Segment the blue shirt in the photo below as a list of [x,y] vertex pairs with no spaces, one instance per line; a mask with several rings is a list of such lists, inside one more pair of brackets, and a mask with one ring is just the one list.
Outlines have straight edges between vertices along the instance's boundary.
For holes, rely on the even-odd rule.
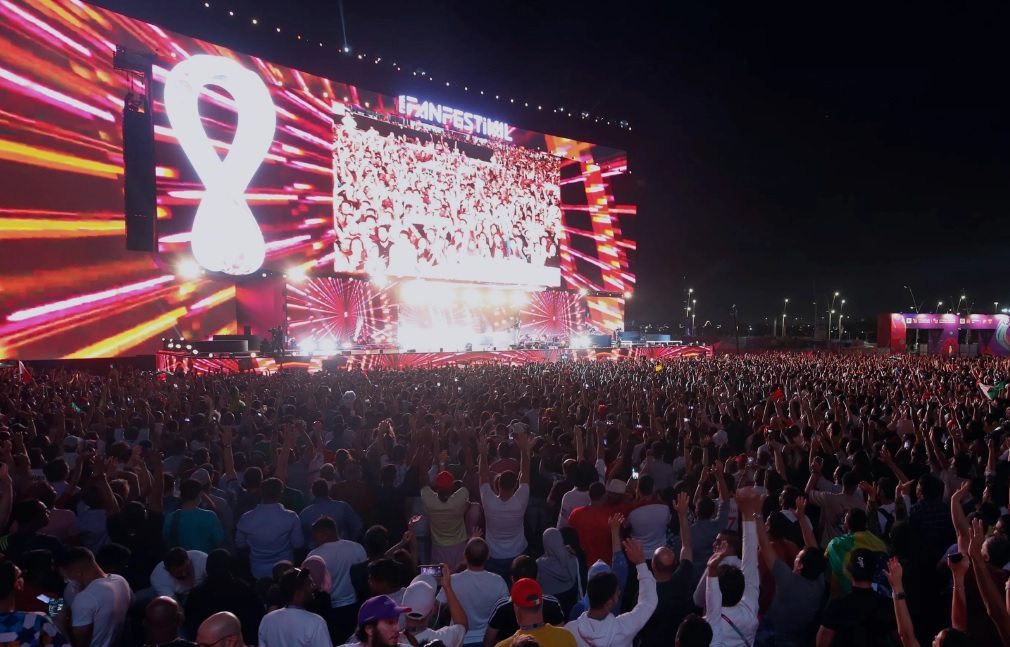
[[257,579],[271,576],[273,566],[282,560],[294,561],[294,550],[304,546],[302,528],[298,515],[286,509],[279,503],[265,503],[258,505],[252,510],[243,514],[237,525],[235,541],[238,548],[249,548],[252,575]]
[[174,547],[179,546],[187,550],[195,550],[208,553],[224,543],[225,537],[222,525],[216,514],[212,511],[195,508],[193,509],[180,509],[166,516],[163,531],[166,547]]
[[312,524],[322,516],[329,516],[334,520],[337,526],[337,530],[339,538],[354,541],[359,541],[363,528],[363,523],[350,505],[345,502],[332,499],[328,497],[315,498],[312,503],[303,509],[299,515],[302,528],[303,536],[308,539],[310,549],[316,547],[311,531]]

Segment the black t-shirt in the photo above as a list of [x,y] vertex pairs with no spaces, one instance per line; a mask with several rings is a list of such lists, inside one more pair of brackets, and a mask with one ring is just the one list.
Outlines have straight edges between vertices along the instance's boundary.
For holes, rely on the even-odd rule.
[[128,528],[122,513],[109,517],[106,524],[110,539],[114,542],[124,546],[130,550],[130,555],[127,572],[124,576],[133,590],[140,590],[150,586],[150,575],[156,566],[163,560],[166,549],[164,545],[163,534],[165,515],[160,511],[148,511],[145,522],[136,528]]
[[[519,627],[510,596],[499,600],[492,608],[492,612],[487,627],[497,630],[496,643],[511,637],[519,630]],[[545,623],[563,627],[565,623],[565,618],[560,604],[554,596],[544,594],[543,614]]]
[[204,583],[191,590],[186,598],[184,620],[188,632],[194,636],[201,623],[215,613],[227,611],[236,615],[241,622],[243,638],[247,645],[253,645],[257,640],[258,628],[264,613],[263,605],[257,597],[253,589],[247,583],[237,580]]
[[668,647],[680,624],[688,614],[702,611],[693,604],[693,595],[695,587],[694,566],[690,560],[681,560],[669,581],[657,582],[657,605],[656,610],[638,635],[640,647]]
[[889,637],[896,629],[896,621],[891,601],[870,589],[853,588],[850,592],[829,601],[823,613],[822,624],[825,628],[834,630],[836,634],[833,645],[849,647],[884,647],[890,645]]

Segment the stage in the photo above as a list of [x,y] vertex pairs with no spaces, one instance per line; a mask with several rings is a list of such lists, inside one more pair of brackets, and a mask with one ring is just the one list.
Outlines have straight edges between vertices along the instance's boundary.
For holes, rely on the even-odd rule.
[[173,372],[181,365],[184,370],[212,373],[229,373],[252,372],[263,374],[272,374],[282,370],[312,373],[323,371],[352,370],[401,370],[500,363],[521,364],[532,362],[587,361],[615,361],[619,359],[646,359],[660,361],[684,359],[713,355],[714,348],[710,346],[654,346],[642,347],[571,349],[437,352],[404,352],[384,350],[348,350],[329,356],[287,355],[283,357],[229,354],[222,356],[202,353],[197,355],[181,351],[160,351],[157,355],[157,370]]

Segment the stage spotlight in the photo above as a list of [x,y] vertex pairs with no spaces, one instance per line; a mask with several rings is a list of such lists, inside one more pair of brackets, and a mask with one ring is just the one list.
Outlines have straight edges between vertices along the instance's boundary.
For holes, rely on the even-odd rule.
[[209,353],[208,356],[211,359],[213,359],[215,355],[213,354],[215,353]]
[[511,305],[514,307],[520,307],[527,304],[528,301],[526,293],[521,291],[514,291],[511,296]]
[[623,294],[623,295],[625,299],[629,299],[632,298],[632,292],[630,291],[625,291]]
[[287,275],[288,279],[294,282],[300,282],[306,279],[307,277],[304,269],[300,267],[294,267],[288,270]]
[[584,288],[583,288],[579,290],[579,292],[580,296],[584,297],[588,295],[588,290]]
[[193,350],[193,346],[191,344],[187,344],[185,348],[187,349],[185,350]]
[[315,351],[317,346],[315,341],[311,339],[305,339],[298,344],[299,349],[306,354],[310,354]]
[[571,341],[571,346],[574,348],[581,349],[588,348],[590,344],[590,340],[588,336],[580,336],[574,337]]
[[195,349],[194,349],[191,351],[193,355],[198,355],[199,353],[199,351]]
[[370,275],[370,280],[376,287],[381,288],[385,287],[389,282],[388,278],[384,275]]
[[254,359],[258,357],[258,354],[255,352],[251,352],[249,357]]
[[176,267],[176,272],[178,277],[187,280],[195,280],[202,274],[201,266],[194,260],[190,259],[180,262]]

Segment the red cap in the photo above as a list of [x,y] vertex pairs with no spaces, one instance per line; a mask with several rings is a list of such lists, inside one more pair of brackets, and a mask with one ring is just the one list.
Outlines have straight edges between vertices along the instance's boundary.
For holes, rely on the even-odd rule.
[[455,480],[453,476],[450,472],[443,470],[438,473],[435,479],[435,485],[437,490],[451,490]]
[[534,608],[541,605],[543,601],[542,589],[536,580],[528,578],[522,578],[514,583],[511,589],[511,597],[514,604],[521,608]]

